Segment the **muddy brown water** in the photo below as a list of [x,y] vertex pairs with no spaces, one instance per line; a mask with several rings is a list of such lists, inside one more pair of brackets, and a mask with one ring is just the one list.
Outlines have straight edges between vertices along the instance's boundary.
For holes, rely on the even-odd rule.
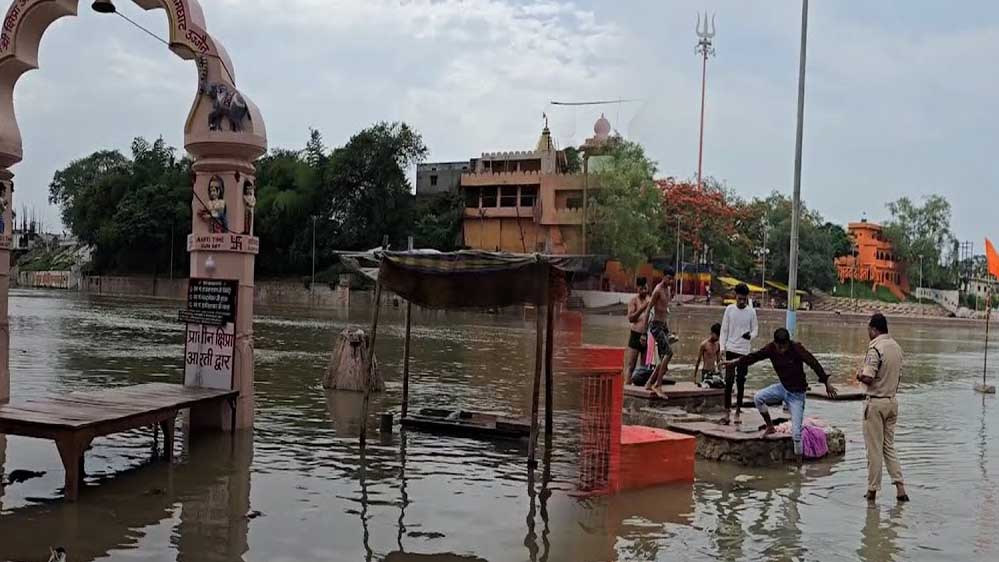
[[[357,308],[349,311],[282,309],[259,310],[256,325],[256,431],[185,439],[174,465],[151,460],[151,435],[135,432],[97,439],[87,458],[88,481],[79,504],[61,502],[62,469],[52,442],[12,436],[0,439],[0,469],[45,471],[45,475],[0,488],[0,560],[46,561],[49,546],[64,545],[72,562],[96,560],[151,561],[387,561],[822,560],[999,560],[999,402],[971,391],[982,369],[982,334],[979,325],[900,324],[892,331],[907,352],[897,444],[913,502],[897,507],[889,492],[871,509],[862,498],[866,472],[858,403],[807,402],[807,414],[823,417],[848,433],[847,455],[840,460],[807,465],[803,470],[745,468],[698,461],[695,484],[659,487],[602,498],[579,499],[572,495],[577,479],[579,390],[569,377],[557,377],[556,435],[549,481],[528,482],[523,443],[496,443],[413,432],[380,438],[371,419],[372,439],[364,452],[357,447],[360,403],[354,394],[325,394],[320,383],[335,333],[348,324],[367,324],[371,310]],[[14,291],[10,299],[12,395],[21,398],[153,381],[180,382],[182,342],[176,303],[85,297],[63,292]],[[420,311],[414,318],[412,405],[454,405],[524,415],[529,407],[534,322],[520,316]],[[800,336],[841,383],[847,384],[867,341],[862,322],[829,318],[803,320]],[[402,310],[388,307],[379,332],[378,353],[389,383],[386,395],[375,400],[374,411],[399,407]],[[676,363],[692,364],[697,342],[720,311],[684,311],[674,323],[682,337]],[[586,342],[623,345],[628,331],[621,317],[587,317]],[[749,386],[756,389],[775,379],[767,365],[751,369]],[[764,334],[777,326],[764,321]]]

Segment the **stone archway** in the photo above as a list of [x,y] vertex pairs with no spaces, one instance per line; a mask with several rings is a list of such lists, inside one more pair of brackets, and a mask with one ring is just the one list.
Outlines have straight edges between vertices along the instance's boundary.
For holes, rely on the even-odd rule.
[[[183,59],[194,62],[197,70],[197,90],[184,129],[185,147],[193,159],[192,232],[189,236],[190,276],[239,280],[233,366],[233,387],[241,392],[236,420],[238,428],[253,426],[253,297],[255,256],[260,243],[252,234],[252,208],[243,198],[244,189],[255,182],[253,161],[267,151],[265,123],[256,106],[237,90],[234,67],[224,47],[208,33],[202,8],[197,0],[116,0],[120,3],[131,2],[146,10],[163,9],[168,17],[170,50]],[[9,399],[9,339],[8,302],[13,174],[9,169],[22,160],[22,142],[14,111],[13,92],[20,75],[38,67],[38,50],[43,33],[56,19],[77,14],[80,0],[13,0],[0,27],[0,213],[4,227],[0,233],[0,403]],[[224,205],[212,201],[208,193],[209,182],[216,188],[221,181]],[[225,424],[221,411],[202,421],[211,424]]]

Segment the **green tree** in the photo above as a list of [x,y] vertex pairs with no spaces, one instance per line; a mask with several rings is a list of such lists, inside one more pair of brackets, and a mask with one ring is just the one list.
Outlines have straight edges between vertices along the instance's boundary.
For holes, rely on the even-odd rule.
[[909,281],[913,284],[918,282],[920,261],[923,267],[923,285],[930,287],[944,289],[954,288],[958,277],[958,243],[950,228],[951,214],[951,204],[939,194],[925,197],[921,206],[905,196],[887,205],[892,217],[885,225],[884,234],[892,242],[896,254],[906,264]]
[[[816,288],[829,291],[837,282],[838,278],[834,263],[835,258],[850,253],[850,243],[842,227],[825,221],[817,211],[810,210],[802,203],[799,231],[798,287],[804,289]],[[785,194],[774,191],[766,199],[755,199],[747,205],[752,223],[767,226],[767,278],[786,283],[789,277],[792,202]],[[762,229],[752,233],[755,251],[762,246]]]
[[[184,247],[183,242],[190,225],[190,161],[175,158],[175,149],[166,145],[162,138],[150,143],[143,138],[133,140],[131,160],[116,151],[100,151],[72,163],[55,174],[49,190],[50,202],[60,205],[64,224],[81,241],[95,246],[94,265],[97,271],[158,274],[166,271],[170,262],[170,250]],[[174,259],[175,267],[183,267],[184,259]]]
[[344,147],[335,149],[329,159],[319,194],[319,216],[323,219],[321,227],[325,247],[329,250],[358,250],[371,248],[380,244],[383,235],[388,235],[393,246],[401,247],[412,232],[412,187],[407,176],[407,169],[426,158],[427,150],[419,133],[404,123],[379,123],[354,135]]
[[425,197],[417,201],[414,214],[414,242],[418,248],[429,248],[445,251],[453,251],[460,247],[462,221],[464,214],[465,205],[462,196],[457,193],[444,193]]
[[309,165],[306,153],[278,149],[257,161],[257,202],[254,233],[261,239],[261,250],[257,265],[261,276],[282,276],[305,272],[311,265],[311,232],[313,215],[318,204],[321,170]]
[[579,151],[576,147],[570,146],[563,150],[566,160],[564,173],[571,174],[577,174],[582,172],[582,159]]
[[657,165],[647,157],[641,145],[627,141],[617,141],[608,150],[608,157],[601,162],[600,170],[594,174],[595,178],[593,185],[600,187],[593,191],[589,213],[589,250],[593,253],[604,254],[621,261],[624,266],[632,269],[657,254],[662,249],[663,204],[662,193],[653,179]]

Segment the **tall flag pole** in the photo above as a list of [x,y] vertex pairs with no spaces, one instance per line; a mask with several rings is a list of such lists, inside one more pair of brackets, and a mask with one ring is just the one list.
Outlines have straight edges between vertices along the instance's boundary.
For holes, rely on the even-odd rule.
[[[981,384],[976,384],[975,388],[978,392],[990,394],[994,394],[996,390],[995,386],[987,384],[988,346],[989,342],[990,320],[993,296],[992,283],[990,283],[989,288],[986,307],[986,321],[985,344],[983,370],[983,379]],[[988,274],[995,278],[999,279],[999,255],[989,239],[985,239]]]

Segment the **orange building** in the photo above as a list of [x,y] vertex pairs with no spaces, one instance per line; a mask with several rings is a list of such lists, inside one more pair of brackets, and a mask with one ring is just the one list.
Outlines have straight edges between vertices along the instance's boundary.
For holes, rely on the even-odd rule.
[[[583,254],[583,223],[584,175],[569,172],[565,153],[555,147],[550,131],[546,125],[534,150],[526,151],[483,153],[480,158],[472,159],[470,172],[461,175],[460,190],[466,203],[462,227],[464,246],[476,249],[521,253],[542,252],[557,254]],[[602,116],[595,126],[596,136],[586,142],[589,147],[609,138],[610,124]]]
[[895,255],[893,245],[884,237],[882,227],[876,224],[867,222],[865,219],[858,223],[850,223],[847,228],[854,243],[854,255],[837,258],[835,262],[840,283],[853,279],[887,287],[898,297],[903,298],[909,287],[905,274],[904,266]]

